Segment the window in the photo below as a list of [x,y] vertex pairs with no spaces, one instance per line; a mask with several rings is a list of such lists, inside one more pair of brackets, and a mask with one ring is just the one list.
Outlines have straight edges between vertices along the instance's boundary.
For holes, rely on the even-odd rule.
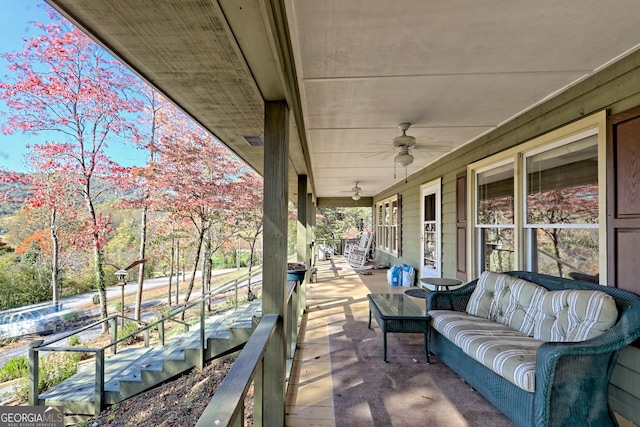
[[430,194],[424,198],[424,217],[423,222],[424,232],[423,265],[436,270],[438,263],[438,258],[437,247],[438,243],[437,238],[437,228],[435,204],[436,194]]
[[606,270],[606,256],[602,248],[606,248],[606,235],[604,215],[605,185],[604,139],[605,113],[601,112],[561,129],[469,166],[468,172],[473,181],[470,192],[474,233],[471,238],[471,270],[478,276],[483,270],[504,271],[523,269],[568,278],[573,273],[595,276]]
[[477,193],[476,222],[479,262],[483,270],[501,272],[513,270],[515,266],[514,249],[514,169],[512,161],[508,163],[477,173]]
[[400,204],[398,195],[391,198],[386,199],[376,204],[377,219],[376,222],[377,248],[383,251],[394,255],[398,255],[399,249],[399,244],[400,224],[401,220],[400,215]]
[[568,272],[575,272],[589,275],[597,275],[599,254],[598,247],[599,214],[598,167],[598,148],[596,134],[533,154],[525,154],[525,180],[526,196],[525,237],[526,246],[533,249],[527,252],[527,267],[532,270],[565,278]]

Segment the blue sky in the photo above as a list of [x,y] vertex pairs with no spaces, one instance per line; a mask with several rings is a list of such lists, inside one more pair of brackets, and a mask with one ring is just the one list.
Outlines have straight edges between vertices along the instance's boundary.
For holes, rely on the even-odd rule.
[[[22,50],[23,40],[35,36],[38,32],[31,22],[38,22],[45,23],[49,21],[48,16],[43,7],[45,1],[39,0],[0,0],[0,54]],[[55,139],[54,135],[40,135],[36,136],[17,133],[10,135],[5,135],[0,132],[0,169],[23,172],[27,170],[24,163],[24,155],[27,151],[26,144],[41,143],[49,139]],[[132,147],[125,147],[121,145],[113,144],[109,147],[108,153],[114,160],[125,166],[129,166],[145,163],[145,153]],[[6,61],[0,57],[0,79],[4,80],[9,73]],[[0,99],[0,121],[4,122],[5,118],[3,115],[7,110],[6,104]]]

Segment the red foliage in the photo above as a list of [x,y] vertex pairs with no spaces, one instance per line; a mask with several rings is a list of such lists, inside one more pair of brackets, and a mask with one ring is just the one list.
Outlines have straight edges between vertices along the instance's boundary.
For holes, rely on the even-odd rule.
[[5,100],[11,111],[1,129],[5,133],[22,132],[35,134],[42,131],[57,132],[61,139],[33,146],[30,159],[36,173],[34,179],[36,191],[28,203],[32,207],[44,207],[75,216],[79,210],[78,204],[64,200],[81,200],[87,209],[81,232],[84,236],[77,235],[79,241],[88,238],[98,248],[105,242],[104,236],[110,231],[108,219],[97,217],[92,205],[96,196],[94,188],[95,179],[119,181],[128,171],[107,157],[104,150],[110,140],[133,134],[136,125],[130,120],[131,114],[139,110],[142,104],[128,93],[138,83],[121,64],[108,56],[104,50],[78,29],[59,17],[58,22],[47,25],[34,23],[42,33],[26,41],[22,51],[5,54],[4,58],[9,61],[13,79],[0,82],[0,98]]

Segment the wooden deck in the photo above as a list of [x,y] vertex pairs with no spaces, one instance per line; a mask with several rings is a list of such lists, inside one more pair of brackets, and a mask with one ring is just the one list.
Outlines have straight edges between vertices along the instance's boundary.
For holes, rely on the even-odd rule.
[[358,315],[365,318],[369,315],[366,306],[362,311],[362,304],[358,304],[358,313],[348,312],[352,307],[344,302],[359,300],[366,300],[366,295],[371,292],[403,293],[406,288],[390,288],[385,281],[377,279],[382,274],[377,274],[370,287],[364,285],[358,272],[354,271],[342,258],[338,257],[317,263],[317,282],[307,284],[307,311],[304,316],[298,345],[286,397],[286,426],[293,427],[320,426],[324,427],[335,426],[333,401],[334,395],[329,340],[329,324],[336,315]]

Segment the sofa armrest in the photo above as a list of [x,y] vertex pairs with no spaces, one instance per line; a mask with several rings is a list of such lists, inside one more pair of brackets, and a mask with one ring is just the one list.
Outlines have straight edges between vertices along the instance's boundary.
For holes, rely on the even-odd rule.
[[[536,425],[578,425],[586,419],[592,420],[594,425],[616,425],[609,422],[613,415],[608,406],[608,392],[609,384],[618,356],[620,349],[634,341],[637,334],[619,323],[600,336],[582,342],[546,342],[539,347],[536,357]],[[575,418],[578,414],[582,419]]]
[[460,288],[449,291],[434,291],[428,292],[426,299],[426,305],[427,311],[432,310],[442,310],[465,311],[468,302],[472,293],[476,286],[477,280],[475,280]]

